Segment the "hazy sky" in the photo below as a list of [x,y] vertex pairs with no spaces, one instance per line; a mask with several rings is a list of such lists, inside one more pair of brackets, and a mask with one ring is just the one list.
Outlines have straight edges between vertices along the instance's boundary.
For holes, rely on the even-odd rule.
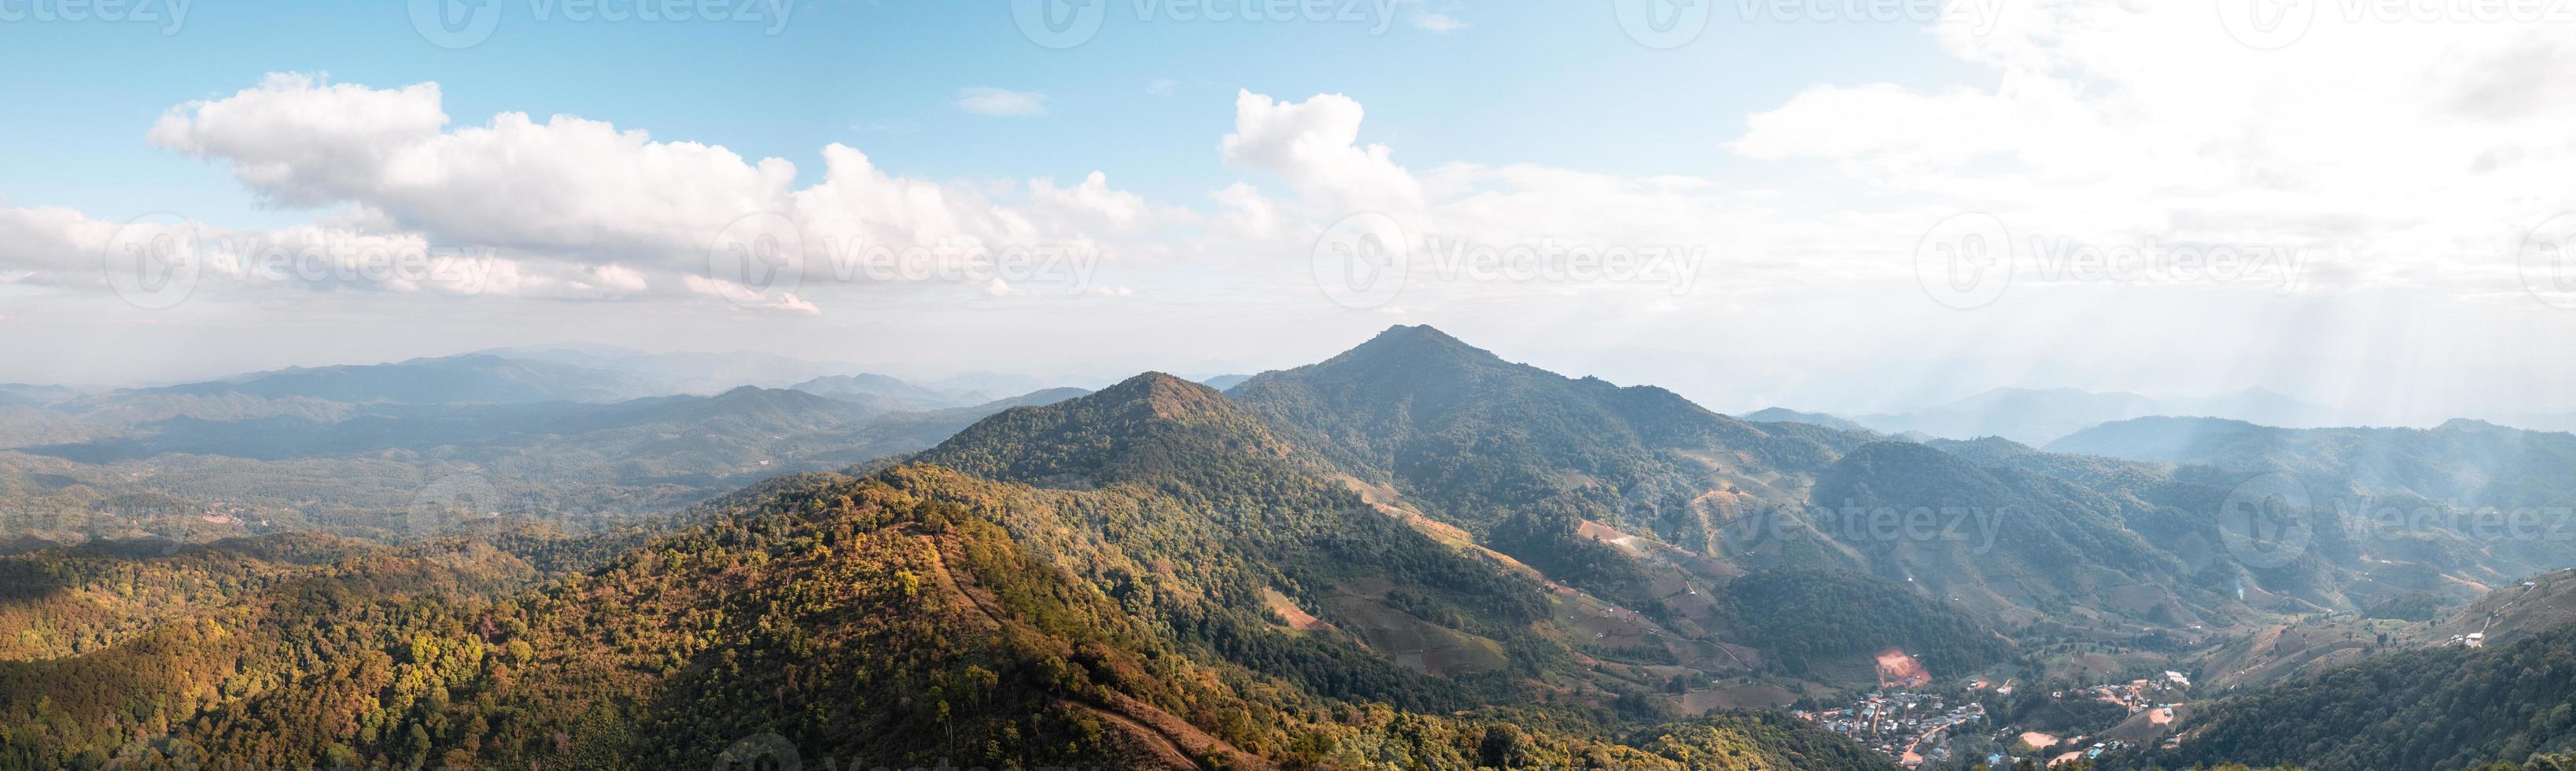
[[768,350],[913,372],[979,369],[1098,378],[1155,368],[1203,375],[1299,364],[1344,349],[1391,323],[1430,323],[1517,360],[1674,388],[1715,408],[1903,408],[2003,384],[2191,395],[2258,385],[2396,420],[2576,410],[2566,339],[2576,328],[2576,167],[2576,20],[2558,3],[1904,2],[1877,0],[1514,3],[1225,0],[882,2],[591,0],[277,4],[141,2],[111,12],[66,0],[0,4],[0,239],[0,380],[115,384],[582,339],[654,350]]

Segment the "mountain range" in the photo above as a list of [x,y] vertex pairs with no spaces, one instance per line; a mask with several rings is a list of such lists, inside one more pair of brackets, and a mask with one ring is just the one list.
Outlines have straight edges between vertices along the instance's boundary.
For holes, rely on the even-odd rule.
[[[517,363],[488,354],[348,371],[298,370],[171,390],[92,394],[34,407],[28,433],[88,435],[0,450],[0,491],[79,515],[8,522],[21,537],[0,562],[0,768],[203,766],[593,768],[750,765],[860,767],[1889,769],[1901,758],[1960,768],[1994,755],[2047,762],[2027,736],[2125,736],[2093,760],[2111,768],[2250,762],[2447,768],[2561,752],[2573,741],[2550,663],[2565,645],[2565,543],[2500,537],[2465,519],[2419,521],[2393,536],[2339,495],[2537,507],[2567,505],[2565,437],[2463,422],[2429,430],[2272,428],[2212,419],[2146,419],[2077,428],[2043,447],[1992,435],[1952,440],[1777,410],[1729,418],[1654,386],[1624,386],[1514,363],[1427,326],[1396,326],[1335,357],[1214,387],[1151,371],[1096,391],[1048,390],[970,404],[971,389],[841,372],[695,394],[603,398],[626,384],[672,385],[561,353]],[[2047,394],[1990,398],[1958,411],[1985,415],[2095,401]],[[2320,494],[2248,507],[2245,490],[2276,475]],[[480,399],[439,402],[402,379],[426,368]],[[2097,690],[2149,682],[2188,717]],[[185,538],[138,538],[166,522],[194,522]],[[1899,713],[1939,728],[1878,731]],[[2408,695],[2405,703],[2369,704],[2373,687]]]
[[1846,417],[1771,407],[1748,414],[1746,419],[1764,422],[1802,422],[1848,429],[1861,428],[1889,435],[1907,435],[1964,440],[1993,436],[2037,446],[2102,423],[2152,416],[2207,416],[2247,420],[2278,426],[2306,427],[2331,425],[2343,419],[2337,411],[2265,389],[2250,388],[2211,397],[2185,398],[2156,398],[2128,392],[2097,392],[2071,388],[2038,389],[1998,388],[1950,402],[1906,412],[1869,414]]

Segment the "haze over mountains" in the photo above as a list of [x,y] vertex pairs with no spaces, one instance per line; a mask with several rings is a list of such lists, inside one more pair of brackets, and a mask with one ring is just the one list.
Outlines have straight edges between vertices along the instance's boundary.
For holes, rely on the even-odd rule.
[[[2565,580],[2517,583],[2576,563],[2576,541],[2480,525],[2480,507],[2568,508],[2576,438],[2464,421],[2431,429],[2287,429],[2205,418],[2138,418],[2085,427],[2047,444],[1905,436],[1783,410],[1730,418],[1660,388],[1562,375],[1506,359],[1428,326],[1396,326],[1330,359],[1211,386],[1151,371],[1096,391],[1045,388],[1012,396],[753,358],[730,372],[776,383],[673,394],[705,360],[501,353],[265,373],[220,382],[75,395],[43,390],[5,412],[0,485],[14,500],[0,573],[0,768],[175,764],[229,757],[282,765],[698,767],[753,752],[893,764],[1187,768],[1888,768],[1904,757],[1958,769],[1992,755],[2049,760],[2022,732],[2113,737],[2101,765],[2234,759],[2367,768],[2369,754],[2320,752],[2313,743],[2355,728],[2320,717],[2290,745],[2244,730],[2285,710],[2334,717],[2343,667],[2428,666],[2476,684],[2561,646]],[[2563,725],[2502,720],[2419,760],[2520,760],[2576,741]],[[1953,410],[1985,422],[2133,400],[2006,393]],[[2544,715],[2561,694],[2501,690],[2474,695]],[[2491,654],[2430,653],[2474,628],[2500,646]],[[2208,721],[2153,720],[2149,692]]]
[[2221,417],[2287,427],[2327,426],[2348,419],[2336,410],[2256,387],[2214,397],[2158,399],[2127,392],[2095,392],[2069,388],[2043,389],[1997,388],[1952,402],[1901,413],[1868,414],[1845,417],[1773,407],[1750,414],[1758,419],[1809,422],[1838,427],[1858,426],[1890,435],[1912,434],[1951,439],[1972,439],[1994,435],[2026,444],[2042,445],[2080,430],[2108,422],[2151,416]]

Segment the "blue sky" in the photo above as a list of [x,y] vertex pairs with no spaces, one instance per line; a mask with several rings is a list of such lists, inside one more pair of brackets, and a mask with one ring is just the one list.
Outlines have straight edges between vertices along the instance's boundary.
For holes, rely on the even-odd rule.
[[[1613,173],[1727,175],[1731,163],[1717,145],[1742,133],[1745,114],[1776,105],[1812,83],[1889,81],[1927,86],[1981,75],[1941,55],[1918,24],[1722,24],[1681,49],[1653,50],[1629,40],[1607,10],[1592,3],[1534,3],[1499,14],[1452,9],[1470,27],[1443,35],[1398,20],[1377,32],[1372,23],[1137,20],[1131,0],[1117,0],[1105,26],[1088,44],[1054,51],[1023,38],[1003,2],[798,2],[774,37],[765,21],[675,22],[539,20],[530,0],[499,0],[501,26],[479,46],[449,51],[423,39],[398,3],[302,3],[282,14],[274,5],[193,3],[175,35],[149,22],[0,24],[0,65],[28,75],[0,80],[0,97],[42,118],[0,123],[0,191],[15,205],[64,205],[113,216],[176,209],[247,226],[293,219],[259,209],[223,169],[146,145],[142,134],[172,105],[236,92],[271,72],[327,72],[333,80],[387,86],[435,80],[445,87],[450,118],[471,125],[500,112],[565,113],[650,130],[656,138],[722,144],[748,157],[784,157],[812,173],[818,148],[835,141],[861,147],[896,172],[939,178],[1052,176],[1071,179],[1098,169],[1122,186],[1164,200],[1192,197],[1232,180],[1212,151],[1237,88],[1284,96],[1341,92],[1372,106],[1367,140],[1396,143],[1408,163],[1535,163]],[[953,108],[958,90],[988,86],[1046,94],[1044,120],[993,119]]]
[[[798,3],[780,20],[585,21],[560,0],[422,7],[499,14],[490,35],[455,49],[413,24],[412,3],[189,4],[184,23],[46,20],[85,0],[0,1],[0,97],[17,108],[0,126],[0,381],[125,383],[578,340],[658,350],[765,349],[920,375],[979,368],[1096,380],[1153,368],[1210,375],[1311,362],[1393,323],[1430,323],[1519,360],[1673,388],[1717,408],[1904,409],[1996,386],[2072,387],[2189,396],[2260,386],[2395,422],[2576,410],[2576,364],[2531,350],[2576,329],[2576,18],[2420,18],[2352,0],[2256,30],[2234,0],[2117,4],[2064,0],[1616,0],[1540,4],[1405,0],[1352,21],[1184,20],[1175,0],[1094,0],[1101,28],[1070,48],[1024,35],[1011,2]],[[1633,11],[1696,11],[1675,40],[1636,30]],[[189,269],[173,293],[135,258],[147,242]],[[921,256],[931,273],[867,274],[852,255]]]

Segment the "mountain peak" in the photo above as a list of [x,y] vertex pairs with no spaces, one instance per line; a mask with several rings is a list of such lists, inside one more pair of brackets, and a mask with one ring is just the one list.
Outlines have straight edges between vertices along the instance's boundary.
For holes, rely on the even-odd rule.
[[[1253,417],[1211,388],[1160,372],[1147,372],[1087,396],[1038,407],[1016,407],[988,417],[915,458],[988,478],[1045,485],[1083,486],[1130,481],[1206,491],[1275,483],[1291,467],[1320,463],[1301,458]],[[1242,469],[1261,469],[1248,475]]]
[[1138,375],[1083,398],[1104,403],[1123,403],[1140,404],[1149,408],[1154,416],[1172,418],[1229,411],[1234,408],[1213,388],[1158,371],[1150,371]]
[[1441,349],[1482,353],[1485,352],[1429,325],[1399,325],[1390,326],[1354,350],[1395,347],[1419,350],[1426,349]]

